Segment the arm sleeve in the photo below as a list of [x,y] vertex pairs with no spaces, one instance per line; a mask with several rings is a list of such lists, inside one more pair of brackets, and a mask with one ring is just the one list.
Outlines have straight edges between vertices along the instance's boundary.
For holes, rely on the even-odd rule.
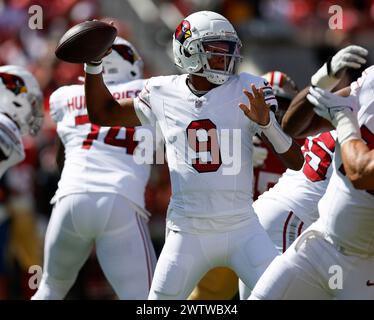
[[151,95],[152,89],[150,84],[148,80],[141,92],[139,94],[134,100],[134,108],[137,115],[142,124],[145,125],[149,124],[153,126],[155,126],[157,121],[156,117],[152,109],[151,102]]

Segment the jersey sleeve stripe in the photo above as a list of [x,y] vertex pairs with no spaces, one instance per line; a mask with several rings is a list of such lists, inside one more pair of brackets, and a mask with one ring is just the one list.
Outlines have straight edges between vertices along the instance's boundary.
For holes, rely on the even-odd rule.
[[152,109],[150,105],[143,99],[139,96],[138,95],[139,100],[144,104],[150,109]]

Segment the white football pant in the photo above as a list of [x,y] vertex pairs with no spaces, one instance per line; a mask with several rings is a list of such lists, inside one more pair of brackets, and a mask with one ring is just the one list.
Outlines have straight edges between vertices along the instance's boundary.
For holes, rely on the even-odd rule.
[[277,255],[277,251],[269,237],[258,221],[255,215],[246,226],[233,231],[198,234],[194,234],[170,230],[157,264],[148,300],[164,300],[171,299],[182,300],[187,298],[197,283],[204,275],[209,270],[219,266],[230,267],[248,286],[253,287],[266,268]]
[[[261,224],[281,255],[309,225],[302,221],[291,211],[290,211],[288,206],[278,201],[267,198],[260,198],[253,203],[253,207],[255,212],[258,217]],[[239,281],[239,290],[240,298],[244,300],[249,298],[252,289],[244,285],[243,281]]]
[[77,274],[95,246],[98,260],[107,279],[120,299],[146,299],[148,295],[156,259],[154,249],[150,239],[147,223],[144,218],[138,215],[135,210],[123,196],[112,193],[84,193],[68,195],[58,200],[53,210],[46,233],[44,253],[44,266],[42,279],[39,287],[32,299],[63,299],[75,281]]
[[292,300],[301,299],[305,300],[320,299],[367,299],[374,300],[374,257],[369,258],[365,258],[349,255],[345,255],[341,252],[333,245],[324,239],[322,233],[315,228],[316,224],[315,222],[297,239],[285,253],[274,260],[259,280],[252,293],[249,299]]

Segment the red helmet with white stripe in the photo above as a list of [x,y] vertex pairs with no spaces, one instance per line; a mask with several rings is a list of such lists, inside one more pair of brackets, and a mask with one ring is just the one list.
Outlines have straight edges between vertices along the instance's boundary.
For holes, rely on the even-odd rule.
[[291,100],[295,97],[299,90],[298,89],[294,81],[286,74],[282,72],[278,71],[271,71],[261,76],[266,79],[272,87],[274,93],[276,97],[285,98]]

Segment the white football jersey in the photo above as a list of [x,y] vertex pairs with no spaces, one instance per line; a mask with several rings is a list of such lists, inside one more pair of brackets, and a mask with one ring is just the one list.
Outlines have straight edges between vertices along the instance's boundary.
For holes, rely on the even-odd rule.
[[[343,248],[346,253],[361,255],[374,255],[374,190],[362,190],[356,189],[345,175],[341,157],[341,151],[339,143],[337,143],[333,165],[334,169],[330,182],[325,195],[321,200],[319,204],[319,210],[321,218],[319,222],[328,238],[339,247]],[[351,94],[358,97],[360,108],[358,112],[358,121],[360,126],[362,138],[367,144],[370,150],[374,148],[374,65],[363,71],[362,77],[351,85]]]
[[[50,112],[53,119],[57,124],[57,132],[65,148],[65,161],[63,170],[56,194],[52,201],[67,194],[93,192],[108,192],[122,194],[140,206],[144,207],[144,190],[150,174],[150,166],[136,163],[133,156],[138,144],[137,133],[140,130],[153,130],[153,128],[139,127],[135,128],[115,127],[101,127],[89,122],[85,101],[83,85],[62,86],[50,96]],[[137,80],[130,82],[108,86],[115,99],[133,98],[140,92],[144,84],[145,80]]]
[[264,88],[266,101],[270,104],[277,105],[271,88],[264,79],[245,73],[230,78],[226,83],[211,90],[200,98],[191,92],[186,83],[187,75],[159,77],[151,78],[134,102],[137,115],[143,124],[158,124],[164,137],[172,187],[172,197],[169,206],[167,226],[171,229],[177,230],[202,231],[206,226],[208,231],[213,225],[203,225],[204,219],[215,219],[217,229],[233,228],[236,222],[240,223],[253,215],[252,202],[252,180],[253,176],[252,159],[252,136],[260,130],[257,125],[246,117],[239,107],[239,103],[248,103],[248,99],[243,93],[244,88],[250,90],[251,83]]
[[336,131],[332,131],[319,134],[315,136],[307,137],[302,148],[305,161],[302,169],[298,171],[287,169],[273,188],[259,196],[260,200],[272,199],[284,204],[301,220],[308,225],[309,225],[318,219],[318,202],[324,194],[328,185],[333,170],[332,161],[335,147]]
[[7,116],[1,113],[0,114],[0,148],[3,154],[0,157],[0,177],[11,167],[24,160],[25,156],[24,149],[23,145],[20,131],[14,122]]

